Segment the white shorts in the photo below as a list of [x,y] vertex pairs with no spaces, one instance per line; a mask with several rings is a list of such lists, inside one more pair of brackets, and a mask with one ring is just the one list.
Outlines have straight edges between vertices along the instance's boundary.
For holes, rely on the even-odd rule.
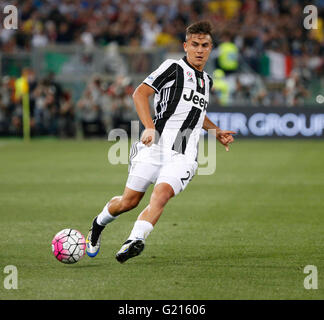
[[137,142],[132,146],[130,154],[129,173],[128,179],[126,185],[130,189],[141,192],[145,192],[150,185],[155,183],[155,185],[162,183],[168,183],[173,188],[175,195],[184,190],[195,174],[198,166],[197,162],[191,162],[186,159],[184,155],[174,151],[168,152],[163,152],[155,145],[148,147],[140,142]]

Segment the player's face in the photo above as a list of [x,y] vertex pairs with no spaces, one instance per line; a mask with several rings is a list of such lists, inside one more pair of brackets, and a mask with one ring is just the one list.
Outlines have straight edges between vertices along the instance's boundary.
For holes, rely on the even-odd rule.
[[209,34],[192,34],[189,39],[188,38],[186,42],[184,42],[184,49],[187,54],[187,58],[188,62],[194,66],[197,69],[201,71],[204,67],[209,57],[210,53],[212,49],[212,40]]

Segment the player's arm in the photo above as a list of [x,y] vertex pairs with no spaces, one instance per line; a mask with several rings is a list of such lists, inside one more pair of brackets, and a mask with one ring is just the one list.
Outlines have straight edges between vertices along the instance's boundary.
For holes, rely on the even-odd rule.
[[141,141],[146,145],[150,145],[154,142],[155,132],[155,126],[152,119],[150,110],[149,97],[155,93],[154,89],[147,85],[142,82],[135,90],[133,94],[133,99],[138,116],[145,128],[141,137]]
[[206,115],[204,119],[203,125],[203,129],[207,131],[209,130],[213,130],[212,132],[216,135],[216,139],[222,144],[225,146],[226,151],[229,151],[229,144],[233,142],[234,140],[232,134],[237,134],[234,131],[222,130],[211,121]]

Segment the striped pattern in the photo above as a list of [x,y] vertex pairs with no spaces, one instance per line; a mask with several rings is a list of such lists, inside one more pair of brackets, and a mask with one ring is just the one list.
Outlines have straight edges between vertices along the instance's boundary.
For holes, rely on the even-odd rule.
[[201,109],[194,107],[192,107],[186,119],[183,123],[177,135],[174,143],[172,149],[180,153],[184,154],[191,134],[193,130],[197,124],[201,113]]
[[143,82],[151,87],[155,90],[154,105],[155,115],[153,120],[157,133],[154,143],[164,148],[185,154],[190,160],[195,161],[198,152],[197,147],[204,116],[209,99],[209,93],[212,86],[212,80],[206,72],[195,69],[185,57],[177,61],[172,59],[168,59],[161,64],[158,69],[151,73]]
[[176,75],[177,64],[175,63],[173,63],[162,73],[153,81],[152,86],[158,90],[159,91],[161,90],[166,83],[170,81],[175,79]]
[[157,113],[155,118],[157,119],[157,120],[162,118],[163,117],[163,113],[166,111],[169,100],[170,95],[171,87],[170,87],[163,89],[161,92],[161,99],[158,104],[156,108]]
[[176,75],[174,84],[170,89],[169,98],[166,109],[163,113],[163,117],[158,119],[156,116],[153,120],[153,121],[155,125],[156,129],[159,133],[160,137],[161,136],[164,128],[168,119],[173,115],[177,107],[182,95],[184,82],[183,68],[179,65],[176,65]]
[[211,77],[207,74],[207,76],[209,80],[209,87],[210,89],[213,88],[213,81]]
[[129,159],[128,172],[129,172],[132,165],[132,161],[136,156],[138,153],[138,147],[137,149],[139,142],[139,141],[135,142],[134,142],[131,147],[130,152]]

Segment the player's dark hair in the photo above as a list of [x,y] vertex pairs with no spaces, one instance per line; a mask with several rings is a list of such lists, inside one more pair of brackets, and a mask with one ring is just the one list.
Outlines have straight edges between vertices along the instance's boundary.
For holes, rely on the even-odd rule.
[[208,21],[200,21],[195,23],[194,23],[187,27],[186,32],[186,42],[192,34],[209,34],[212,39],[212,26],[210,22]]

